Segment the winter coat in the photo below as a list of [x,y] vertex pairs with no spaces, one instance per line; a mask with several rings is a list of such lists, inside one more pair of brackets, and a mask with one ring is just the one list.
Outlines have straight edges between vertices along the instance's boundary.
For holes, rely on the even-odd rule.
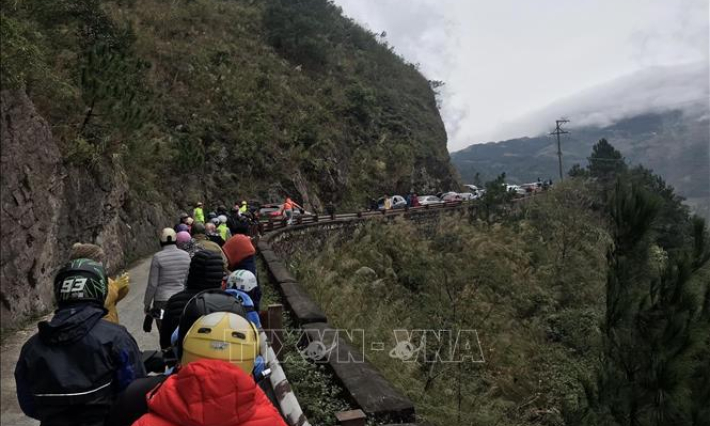
[[201,251],[196,253],[191,262],[186,284],[186,288],[172,296],[167,302],[160,330],[160,344],[163,349],[170,347],[172,334],[179,324],[180,318],[185,306],[193,296],[202,291],[207,289],[220,288],[222,284],[223,274],[223,264],[222,257],[215,253],[210,251]]
[[195,222],[205,223],[205,220],[203,208],[197,206],[194,210],[193,214],[193,218]]
[[128,293],[130,288],[129,283],[129,278],[128,274],[125,274],[116,280],[109,279],[108,293],[104,305],[108,312],[104,318],[108,321],[118,324],[119,320],[118,314],[116,306],[118,302],[122,300]]
[[220,247],[222,247],[225,243],[225,239],[219,234],[221,233],[216,233],[214,234],[210,234],[206,235],[207,239],[215,243]]
[[164,381],[160,387],[152,391],[148,396],[149,413],[141,417],[133,426],[287,426],[278,412],[250,375],[228,362],[216,360],[199,360],[188,364]]
[[[228,260],[228,270],[233,271],[239,269],[247,269],[256,275],[254,256],[256,251],[250,237],[243,235],[235,235],[226,242],[222,248]],[[238,267],[239,265],[244,263],[245,261],[249,263],[246,267]],[[248,262],[251,258],[252,262]]]
[[130,384],[118,397],[106,418],[105,426],[130,426],[142,416],[148,413],[148,407],[146,397],[149,392],[166,380],[170,376],[163,374],[148,376],[137,379]]
[[204,250],[216,253],[220,255],[223,259],[224,269],[227,270],[228,261],[226,256],[222,250],[221,246],[214,242],[209,239],[206,235],[202,234],[194,235],[194,247],[196,251]]
[[231,237],[231,233],[226,223],[221,223],[217,228],[217,230],[222,238],[226,241]]
[[184,289],[185,282],[190,264],[191,259],[188,253],[179,249],[174,244],[170,244],[163,247],[161,251],[155,254],[152,261],[148,282],[144,299],[144,304],[145,312],[149,311],[153,300],[160,302],[166,301],[174,294]]
[[39,332],[30,338],[22,348],[15,371],[15,378],[19,403],[24,413],[41,421],[42,426],[99,426],[104,424],[105,417],[117,395],[136,378],[145,376],[141,353],[134,339],[123,326],[102,320],[106,312],[104,308],[89,303],[72,305],[59,309],[49,323],[45,321],[38,323]]

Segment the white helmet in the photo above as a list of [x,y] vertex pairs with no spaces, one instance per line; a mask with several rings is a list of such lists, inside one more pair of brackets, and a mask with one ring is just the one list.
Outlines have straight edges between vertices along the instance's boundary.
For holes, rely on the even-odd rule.
[[215,225],[215,226],[219,226],[220,224],[221,223],[219,218],[216,217],[211,219],[211,223]]
[[244,292],[248,292],[252,290],[258,286],[257,279],[255,275],[251,272],[247,270],[237,270],[230,274],[227,280],[227,288],[239,290]]
[[226,215],[219,215],[218,218],[220,223],[225,223],[227,222],[227,218]]
[[164,228],[161,233],[160,238],[161,243],[165,244],[168,243],[175,243],[176,241],[176,232],[171,228]]

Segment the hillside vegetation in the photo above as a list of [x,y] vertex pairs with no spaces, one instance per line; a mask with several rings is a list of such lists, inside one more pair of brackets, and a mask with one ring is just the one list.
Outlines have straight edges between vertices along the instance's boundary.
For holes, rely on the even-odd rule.
[[[437,224],[369,223],[349,238],[333,237],[315,253],[304,248],[291,259],[295,272],[338,329],[364,329],[366,357],[415,402],[419,416],[436,425],[706,426],[709,418],[707,404],[710,375],[708,366],[710,314],[710,237],[702,219],[691,217],[681,200],[661,178],[644,168],[627,168],[619,152],[605,140],[595,144],[588,169],[577,168],[574,178],[525,203],[520,212],[502,216],[495,222],[467,216],[444,219]],[[395,330],[453,330],[477,330],[476,337],[451,341],[415,333],[397,337]],[[409,337],[416,354],[405,362],[390,351]],[[385,342],[385,351],[369,350],[371,342]],[[464,363],[443,362],[470,356]]]
[[228,204],[245,197],[274,202],[288,192],[318,207],[331,200],[342,205],[362,204],[366,195],[416,189],[446,189],[455,183],[448,161],[446,135],[429,82],[414,67],[395,55],[387,44],[342,15],[340,9],[327,0],[115,0],[2,0],[2,88],[23,88],[52,127],[67,162],[101,170],[117,159],[127,170],[132,190],[142,198],[169,198],[182,204],[200,199]]

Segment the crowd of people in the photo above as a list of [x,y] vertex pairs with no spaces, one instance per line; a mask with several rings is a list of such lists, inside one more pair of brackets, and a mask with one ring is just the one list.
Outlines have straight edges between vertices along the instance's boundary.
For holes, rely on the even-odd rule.
[[75,243],[68,261],[55,275],[54,292],[57,309],[51,320],[39,322],[38,331],[23,345],[15,372],[18,401],[25,414],[40,421],[43,426],[133,426],[286,425],[262,387],[268,374],[260,352],[259,315],[261,292],[257,277],[254,245],[250,236],[253,231],[254,219],[246,202],[236,204],[230,213],[222,206],[205,215],[202,202],[195,204],[192,214],[181,213],[177,224],[158,233],[161,249],[153,256],[144,298],[144,331],[157,327],[162,361],[148,373],[146,357],[126,328],[120,325],[116,305],[129,292],[129,277],[125,273],[113,280],[106,275],[104,250],[93,244]]

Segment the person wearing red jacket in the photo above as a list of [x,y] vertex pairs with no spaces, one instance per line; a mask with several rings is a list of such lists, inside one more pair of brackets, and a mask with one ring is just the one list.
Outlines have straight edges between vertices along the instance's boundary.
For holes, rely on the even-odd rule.
[[287,426],[275,408],[261,389],[257,385],[251,376],[238,367],[226,361],[206,359],[189,362],[178,373],[171,376],[147,396],[149,412],[134,422],[132,426]]
[[228,263],[227,267],[229,271],[243,270],[247,270],[256,275],[256,262],[255,258],[256,250],[249,236],[241,234],[238,234],[231,237],[224,245],[222,249],[227,259]]

